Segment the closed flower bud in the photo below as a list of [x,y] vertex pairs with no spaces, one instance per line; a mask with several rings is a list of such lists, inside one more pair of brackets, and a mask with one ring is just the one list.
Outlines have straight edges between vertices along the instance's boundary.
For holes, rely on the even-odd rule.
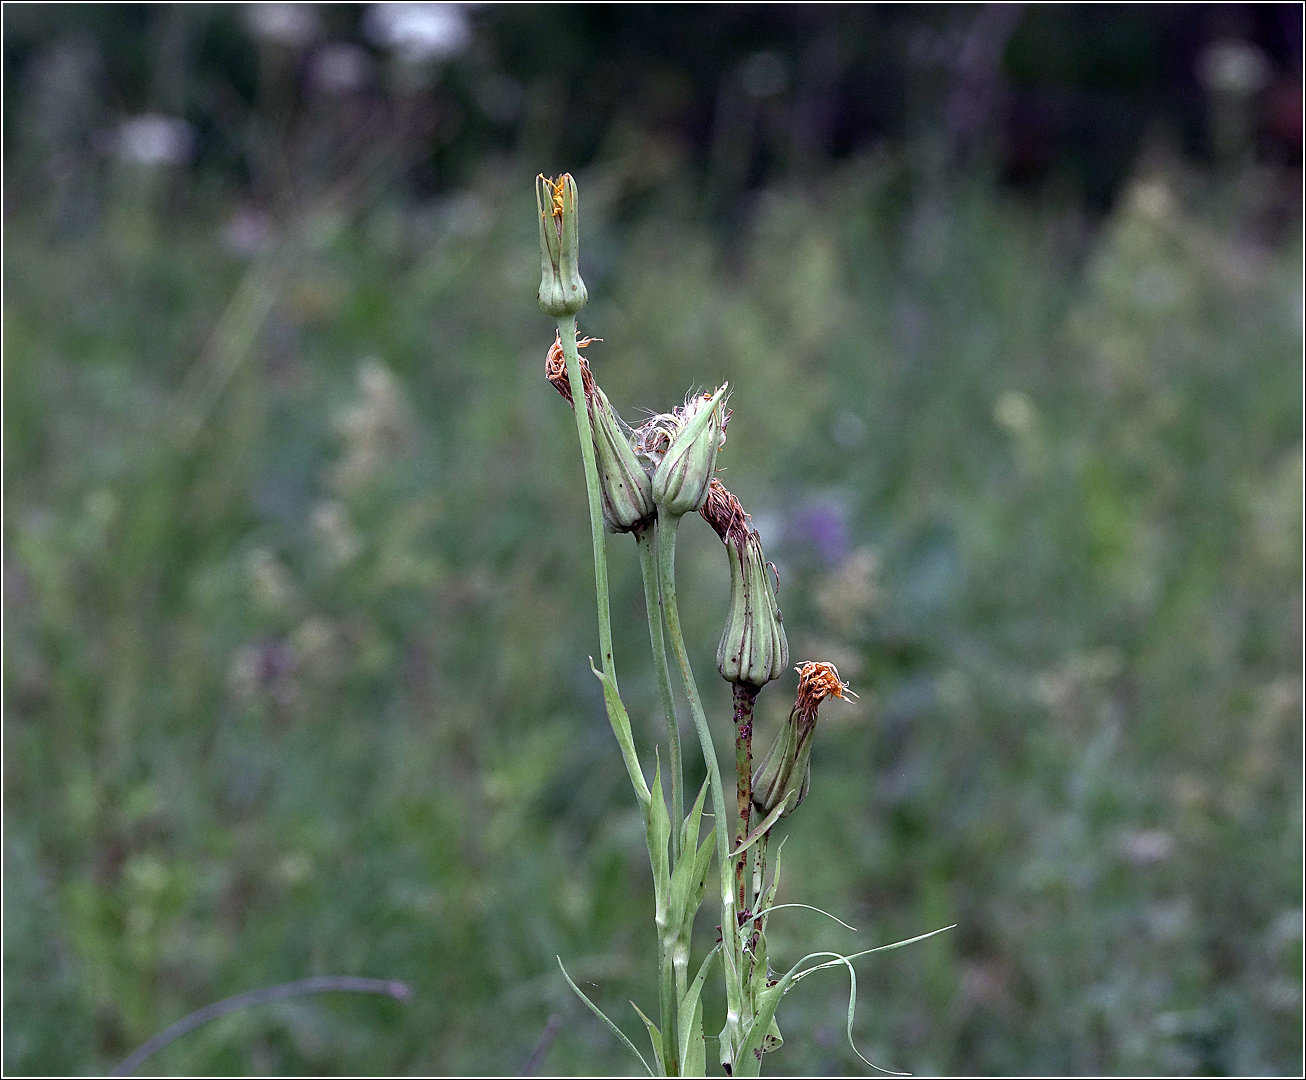
[[817,719],[817,707],[827,696],[847,699],[856,697],[841,680],[834,665],[822,662],[806,662],[798,666],[799,682],[797,701],[771,748],[752,777],[753,804],[765,815],[786,800],[790,802],[781,816],[787,817],[805,799],[810,783],[810,750]]
[[788,645],[776,596],[771,569],[764,556],[759,537],[735,496],[714,478],[700,513],[717,532],[727,549],[731,567],[731,592],[729,612],[717,654],[718,670],[727,681],[759,689],[768,682],[779,677],[789,662]]
[[626,433],[626,427],[616,415],[603,391],[595,385],[590,409],[593,439],[600,484],[604,520],[608,531],[616,533],[629,532],[655,516],[656,510],[653,500],[651,480],[636,456]]
[[692,395],[684,405],[671,413],[653,417],[637,432],[641,454],[655,466],[653,477],[653,498],[659,508],[677,517],[698,509],[704,505],[715,468],[717,454],[725,441],[725,430],[729,417],[724,402],[728,385],[722,385],[714,394]]
[[570,174],[564,174],[555,181],[539,174],[536,181],[537,206],[539,211],[540,243],[542,263],[542,274],[538,297],[541,308],[552,316],[574,315],[587,301],[587,291],[579,272],[578,215],[578,197],[575,183]]
[[[604,393],[594,380],[586,358],[578,355],[582,384],[588,407],[602,499],[602,510],[607,530],[615,533],[630,532],[655,516],[650,477],[632,448],[628,428],[615,413]],[[546,359],[546,378],[574,408],[560,337],[556,337]],[[579,351],[600,338],[579,338],[576,343]]]

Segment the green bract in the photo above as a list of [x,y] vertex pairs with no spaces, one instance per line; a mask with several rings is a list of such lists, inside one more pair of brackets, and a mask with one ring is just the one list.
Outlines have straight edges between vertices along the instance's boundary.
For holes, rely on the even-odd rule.
[[816,718],[812,716],[808,723],[794,711],[782,727],[771,747],[752,777],[752,794],[754,805],[765,815],[787,799],[789,803],[780,816],[787,817],[805,799],[810,781],[810,753]]
[[607,530],[616,533],[629,532],[655,515],[651,480],[637,458],[621,422],[614,412],[604,392],[596,384],[590,406],[593,438],[601,492],[603,517]]

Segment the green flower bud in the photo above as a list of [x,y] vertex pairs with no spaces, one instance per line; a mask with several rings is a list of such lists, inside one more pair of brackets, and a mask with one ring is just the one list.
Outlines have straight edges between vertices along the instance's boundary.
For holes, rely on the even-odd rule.
[[607,530],[614,533],[629,532],[655,515],[651,480],[636,456],[627,436],[625,426],[614,412],[604,393],[596,384],[590,406],[591,424],[602,498],[602,510]]
[[798,666],[799,684],[797,701],[775,741],[753,775],[752,784],[754,805],[765,815],[786,800],[789,804],[780,817],[787,817],[805,799],[810,783],[810,753],[819,703],[830,696],[846,699],[856,697],[840,679],[834,665],[822,662],[806,662]]
[[653,498],[658,507],[675,517],[701,508],[706,500],[713,475],[718,451],[724,445],[726,425],[729,417],[723,403],[729,385],[723,385],[715,393],[691,396],[681,408],[651,419],[639,429],[641,453],[656,466],[653,476]]
[[731,566],[731,596],[729,613],[717,654],[718,669],[726,680],[759,688],[781,675],[789,660],[788,645],[774,588],[772,575],[765,560],[757,534],[753,531],[742,545],[728,544]]
[[[592,376],[587,359],[578,353],[582,384],[590,416],[592,437],[600,483],[603,516],[608,531],[619,533],[632,531],[655,516],[650,477],[631,445],[629,428],[615,413],[605,395]],[[574,408],[561,341],[559,335],[546,356],[545,377]],[[576,345],[579,351],[600,338],[577,338]]]
[[542,263],[542,274],[538,297],[541,308],[552,316],[574,315],[587,301],[587,291],[578,269],[578,196],[575,183],[570,174],[564,174],[555,181],[542,175],[537,176],[536,185],[537,205],[540,217],[540,243]]
[[714,478],[700,513],[717,532],[727,549],[731,567],[731,594],[729,612],[717,654],[718,669],[726,680],[758,689],[781,675],[790,658],[770,565],[766,562],[758,535],[736,497]]
[[752,780],[753,803],[764,816],[786,799],[792,800],[780,817],[785,817],[792,813],[806,796],[810,782],[810,759],[811,739],[816,723],[804,725],[792,713],[755,771]]

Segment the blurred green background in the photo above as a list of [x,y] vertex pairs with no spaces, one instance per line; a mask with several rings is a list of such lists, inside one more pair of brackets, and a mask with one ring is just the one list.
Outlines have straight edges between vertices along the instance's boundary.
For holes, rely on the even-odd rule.
[[[793,658],[834,660],[862,700],[826,706],[804,809],[786,821],[784,901],[820,905],[858,926],[856,935],[803,910],[775,916],[772,953],[787,964],[812,948],[850,951],[957,922],[949,935],[859,964],[858,1046],[880,1065],[920,1073],[1286,1074],[1302,1071],[1301,13],[1295,5],[1103,7],[4,6],[4,1072],[99,1073],[188,1011],[249,988],[321,973],[404,979],[411,1001],[333,994],[248,1010],[198,1030],[147,1062],[143,1073],[516,1073],[538,1049],[543,1073],[628,1073],[632,1063],[562,983],[555,956],[634,1038],[655,997],[650,880],[638,816],[587,660],[596,642],[586,508],[572,416],[541,374],[553,327],[539,311],[532,176],[569,168],[579,178],[593,371],[628,421],[729,378],[734,416],[722,465],[776,561]],[[729,694],[712,669],[727,594],[728,566],[710,529],[690,519],[679,548],[681,612],[721,749],[729,747]],[[786,998],[772,1073],[862,1072],[844,1040],[847,979],[829,971]],[[632,543],[609,539],[618,670],[649,771],[661,722]],[[792,674],[759,699],[762,744],[792,704]],[[698,955],[714,938],[709,904],[699,921]]]

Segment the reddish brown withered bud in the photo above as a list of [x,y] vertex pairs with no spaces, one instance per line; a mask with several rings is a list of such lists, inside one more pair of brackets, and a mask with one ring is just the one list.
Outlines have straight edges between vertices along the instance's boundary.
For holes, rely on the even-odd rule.
[[[574,403],[566,367],[565,355],[561,344],[560,333],[555,333],[555,340],[547,354],[545,372],[546,378],[574,409]],[[586,359],[578,354],[582,382],[587,401],[593,402],[595,383]],[[588,337],[577,339],[576,344],[578,350],[586,347],[593,342],[603,339]]]

